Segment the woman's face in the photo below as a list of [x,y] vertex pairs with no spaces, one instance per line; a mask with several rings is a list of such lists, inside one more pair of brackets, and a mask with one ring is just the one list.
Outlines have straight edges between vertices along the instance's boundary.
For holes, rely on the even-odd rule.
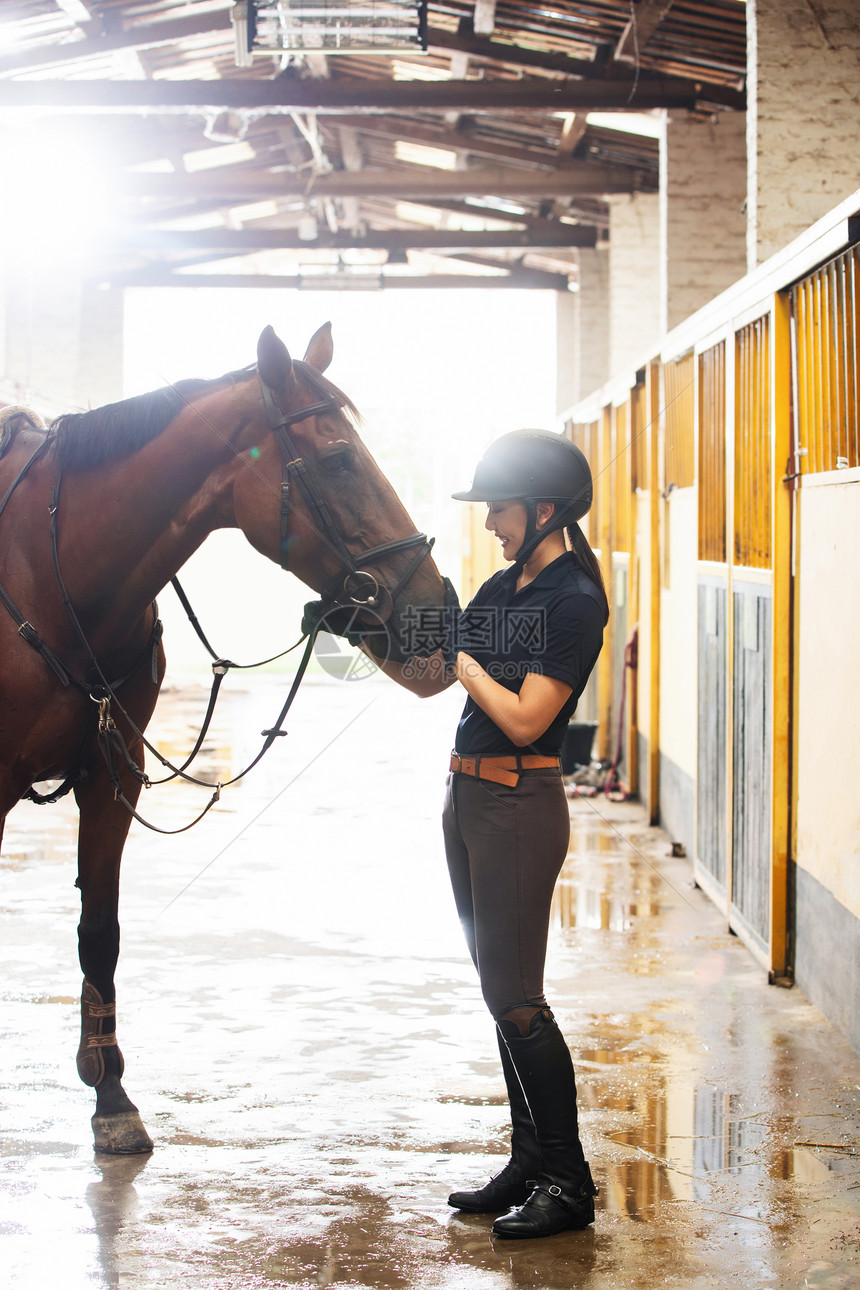
[[519,500],[487,502],[488,510],[485,525],[486,529],[495,534],[500,540],[503,556],[508,561],[514,560],[524,540],[527,522],[527,512],[525,504]]

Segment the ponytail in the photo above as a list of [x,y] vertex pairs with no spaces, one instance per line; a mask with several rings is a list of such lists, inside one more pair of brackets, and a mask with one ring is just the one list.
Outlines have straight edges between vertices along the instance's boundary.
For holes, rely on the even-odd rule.
[[608,623],[609,617],[609,605],[602,573],[600,565],[578,523],[574,522],[566,527],[566,533],[570,547],[579,568],[583,570],[600,589],[604,605],[604,623]]

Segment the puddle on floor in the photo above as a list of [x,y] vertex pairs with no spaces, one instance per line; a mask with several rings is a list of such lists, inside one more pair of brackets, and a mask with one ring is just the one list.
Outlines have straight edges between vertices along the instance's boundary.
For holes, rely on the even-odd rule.
[[[151,1157],[94,1157],[89,1122],[94,1100],[75,1075],[78,1024],[73,804],[19,808],[9,819],[0,876],[0,1103],[4,1127],[2,1196],[4,1277],[14,1290],[54,1281],[61,1254],[63,1290],[201,1286],[208,1290],[333,1286],[415,1290],[570,1290],[683,1290],[843,1289],[856,1282],[860,1166],[849,1148],[860,1136],[860,1062],[797,991],[775,991],[691,881],[688,861],[669,858],[666,836],[645,827],[633,804],[598,803],[614,824],[597,821],[587,802],[575,802],[572,844],[554,907],[546,990],[577,1064],[583,1138],[600,1191],[595,1228],[538,1242],[492,1242],[489,1217],[456,1215],[445,1202],[452,1187],[481,1183],[505,1163],[509,1134],[494,1033],[463,946],[445,874],[438,819],[458,696],[426,704],[374,681],[314,684],[296,702],[288,739],[192,833],[166,840],[134,827],[124,862],[118,1010],[127,1086],[157,1144]],[[229,697],[202,764],[218,777],[243,764],[283,700],[283,683],[270,677],[260,690]],[[155,726],[172,757],[186,752],[207,691],[170,694]],[[204,790],[175,785],[145,796],[151,814],[171,828],[191,817]]]

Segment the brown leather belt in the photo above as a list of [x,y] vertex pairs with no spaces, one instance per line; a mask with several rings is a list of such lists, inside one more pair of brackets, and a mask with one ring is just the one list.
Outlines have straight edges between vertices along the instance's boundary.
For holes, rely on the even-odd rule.
[[537,755],[512,755],[508,756],[480,755],[469,757],[464,757],[452,751],[449,768],[452,773],[458,773],[516,788],[521,771],[536,769],[559,769],[560,763],[558,757]]

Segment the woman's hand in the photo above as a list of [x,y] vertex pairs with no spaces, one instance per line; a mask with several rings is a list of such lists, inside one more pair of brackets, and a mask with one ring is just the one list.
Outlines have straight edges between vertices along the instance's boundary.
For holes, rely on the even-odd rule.
[[491,678],[471,656],[461,651],[457,656],[454,668],[456,676],[475,702],[507,736],[517,747],[529,747],[548,728],[572,692],[572,687],[562,681],[536,673],[529,673],[525,678],[519,693],[512,692]]

